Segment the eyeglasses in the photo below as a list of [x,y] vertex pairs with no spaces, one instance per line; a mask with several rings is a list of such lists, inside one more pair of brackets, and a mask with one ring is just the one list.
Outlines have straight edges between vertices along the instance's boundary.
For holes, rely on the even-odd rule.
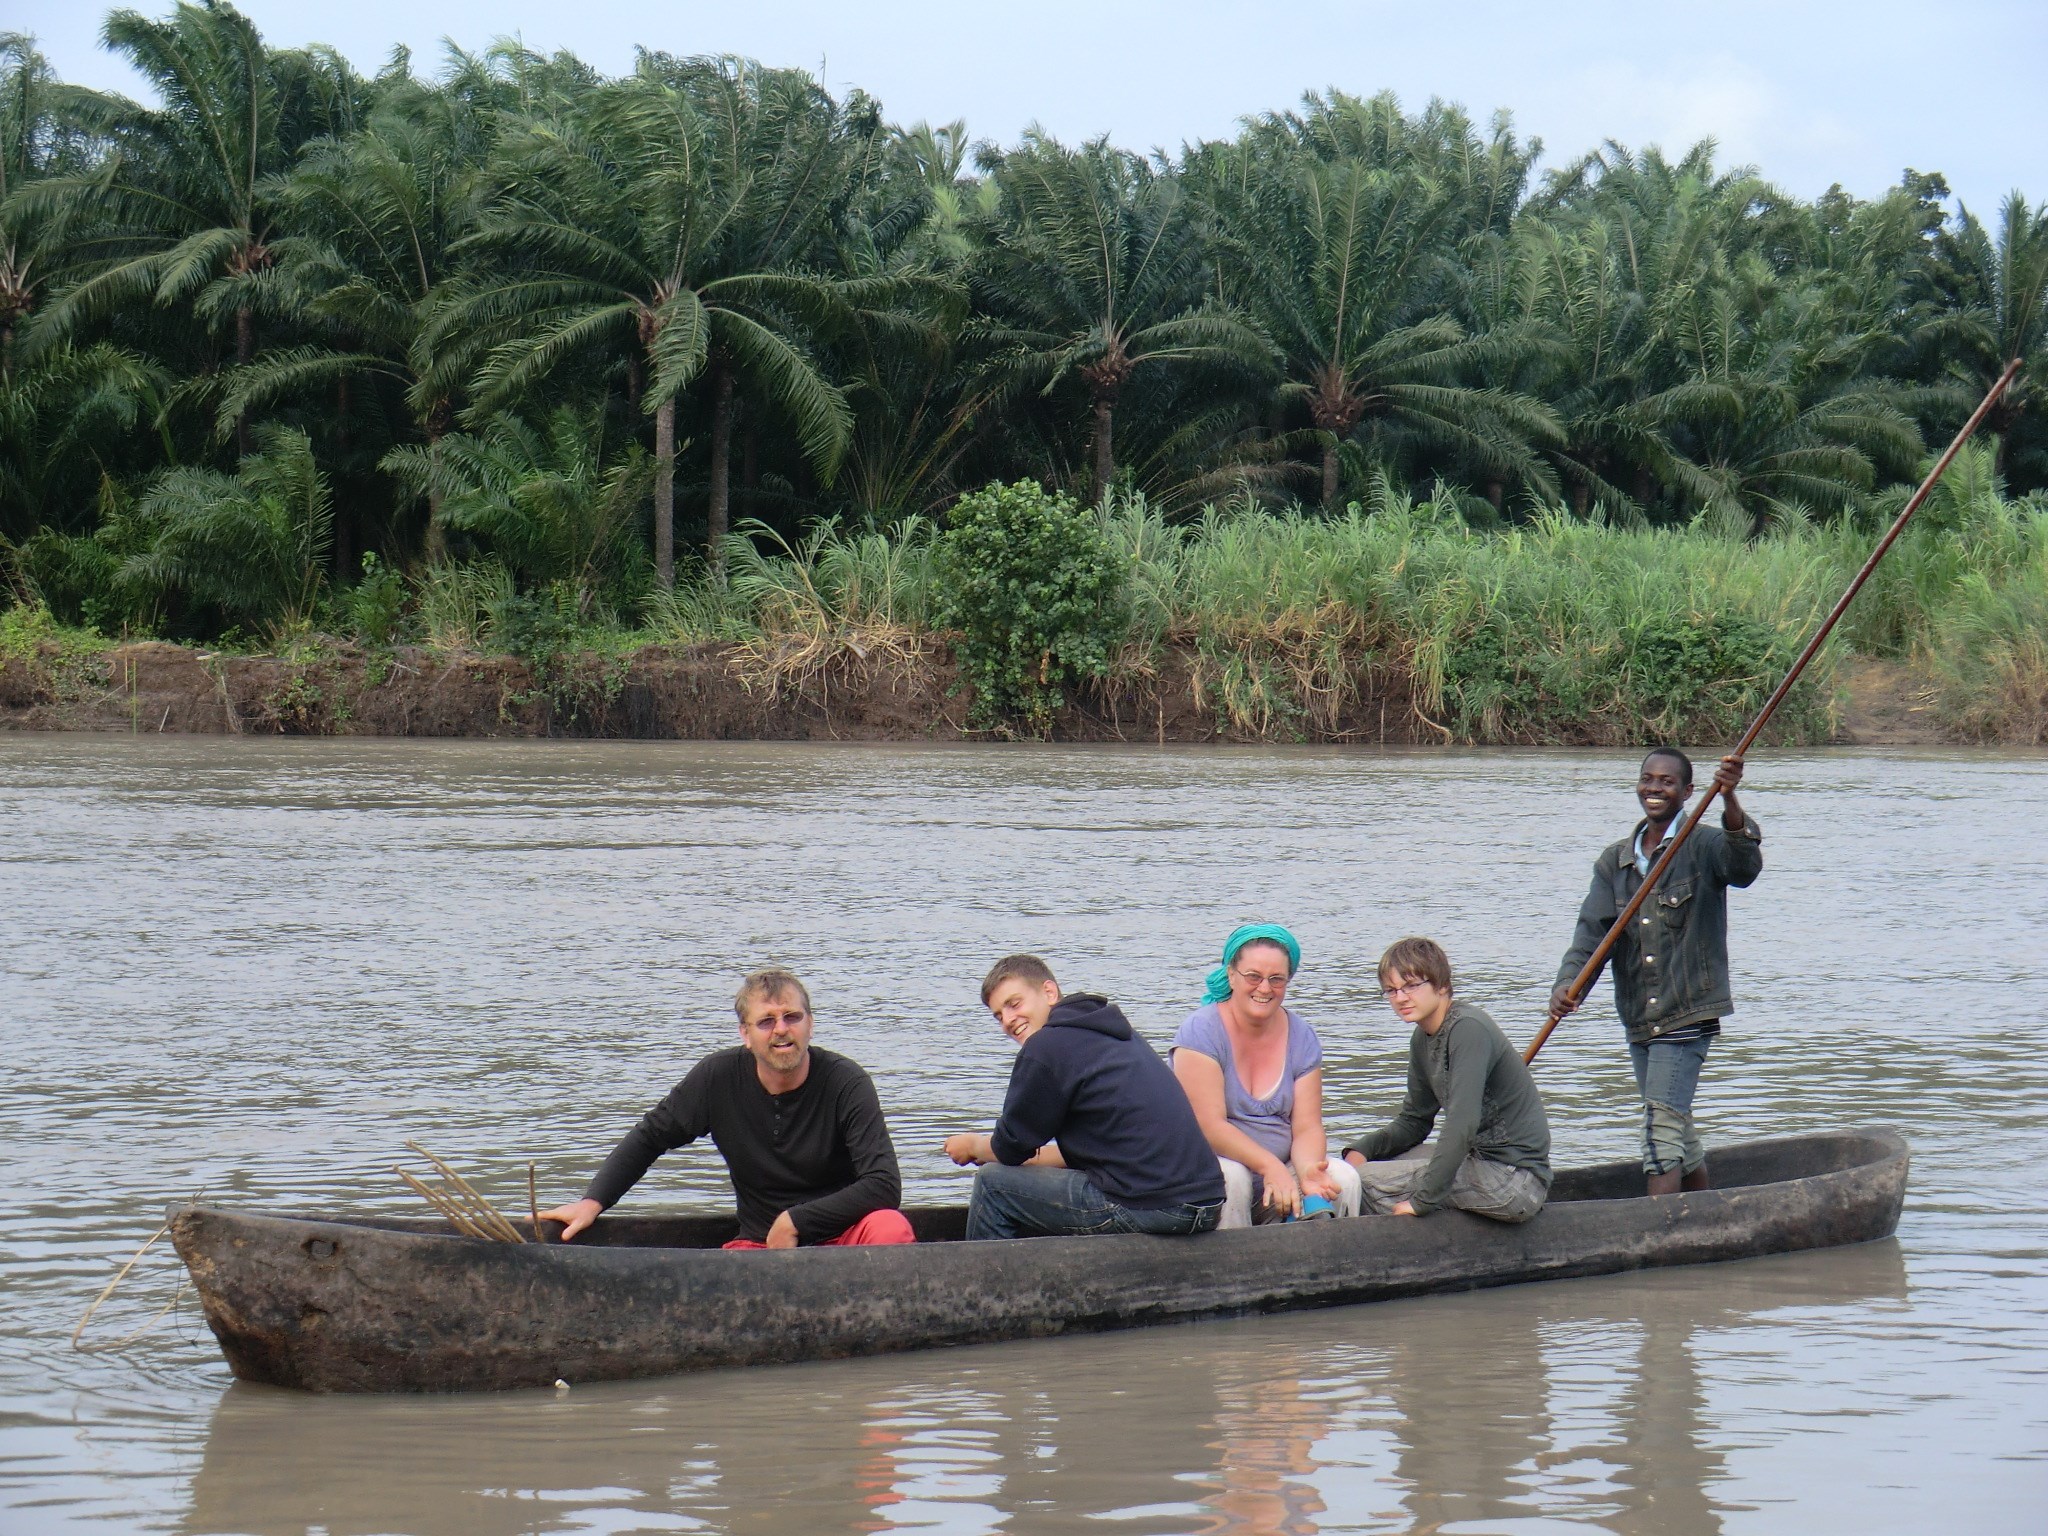
[[1389,999],[1418,992],[1423,989],[1434,985],[1426,979],[1418,979],[1404,982],[1395,985],[1383,986],[1382,991],[1384,996]]
[[777,1024],[790,1028],[794,1028],[802,1024],[808,1016],[801,1010],[766,1014],[749,1021],[749,1027],[756,1029],[768,1029]]
[[1287,973],[1266,975],[1232,966],[1236,974],[1250,987],[1255,990],[1264,985],[1276,991],[1285,989],[1291,978]]

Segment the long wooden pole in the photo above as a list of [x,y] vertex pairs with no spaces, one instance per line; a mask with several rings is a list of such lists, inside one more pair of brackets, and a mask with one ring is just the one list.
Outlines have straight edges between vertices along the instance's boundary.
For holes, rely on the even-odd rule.
[[[1746,754],[1871,575],[1965,443],[1970,438],[2020,371],[2021,358],[2012,360],[1938,460],[1813,635],[1730,754],[1738,758]],[[1574,1007],[1601,972],[1622,934],[1722,789],[1717,780],[1700,796],[1635,893],[1571,983],[1567,995]],[[1564,1015],[1554,1007],[1525,1053],[1524,1063],[1532,1063]]]

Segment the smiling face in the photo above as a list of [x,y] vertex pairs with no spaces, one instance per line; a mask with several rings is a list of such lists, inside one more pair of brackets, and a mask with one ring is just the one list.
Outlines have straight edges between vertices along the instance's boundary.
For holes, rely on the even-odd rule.
[[1651,821],[1660,825],[1666,824],[1676,816],[1693,790],[1680,761],[1667,755],[1653,753],[1642,763],[1636,792],[1640,804]]
[[1268,1023],[1282,1011],[1287,987],[1291,979],[1291,969],[1287,951],[1279,945],[1266,941],[1252,941],[1240,949],[1227,968],[1233,1010],[1244,1023],[1256,1026]]
[[1047,1023],[1051,1009],[1061,1000],[1057,983],[1049,980],[1034,982],[1018,976],[1004,976],[989,992],[987,1000],[990,1011],[1006,1035],[1020,1046]]
[[756,1060],[763,1078],[792,1079],[806,1068],[814,1020],[800,995],[787,989],[754,997],[746,1004],[741,1025],[742,1042]]

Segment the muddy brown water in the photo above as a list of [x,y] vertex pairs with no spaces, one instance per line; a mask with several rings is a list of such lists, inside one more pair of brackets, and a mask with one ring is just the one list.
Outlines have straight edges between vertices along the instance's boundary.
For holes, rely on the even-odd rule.
[[[390,1165],[417,1135],[516,1208],[533,1158],[546,1201],[571,1197],[618,1133],[699,1054],[729,1040],[735,975],[774,958],[813,982],[821,1042],[854,1054],[878,1077],[914,1200],[964,1195],[938,1140],[990,1118],[1010,1049],[975,1006],[976,979],[998,952],[1039,949],[1069,982],[1111,989],[1155,1042],[1188,1010],[1223,933],[1246,916],[1289,921],[1306,947],[1295,1002],[1322,1030],[1334,1132],[1375,1124],[1398,1098],[1402,1030],[1373,993],[1372,957],[1405,931],[1441,937],[1469,994],[1523,1038],[1535,1021],[1595,851],[1632,820],[1626,754],[939,748],[0,737],[0,1149],[13,1209],[0,1229],[0,1531],[431,1533],[702,1531],[1085,1532],[2042,1531],[2048,1518],[2048,882],[2040,854],[2048,756],[1852,751],[1758,760],[1746,799],[1766,830],[1766,875],[1732,902],[1740,1011],[1713,1057],[1699,1107],[1710,1140],[1885,1121],[1909,1130],[1916,1163],[1899,1239],[1851,1250],[1236,1322],[536,1393],[330,1400],[233,1384],[190,1300],[121,1352],[77,1355],[65,1343],[85,1304],[174,1202],[415,1214]],[[1634,1141],[1627,1062],[1604,990],[1539,1063],[1563,1161],[1627,1155]],[[714,1154],[670,1156],[629,1199],[644,1209],[721,1202]],[[177,1284],[175,1262],[151,1253],[94,1324],[108,1340],[141,1323]]]

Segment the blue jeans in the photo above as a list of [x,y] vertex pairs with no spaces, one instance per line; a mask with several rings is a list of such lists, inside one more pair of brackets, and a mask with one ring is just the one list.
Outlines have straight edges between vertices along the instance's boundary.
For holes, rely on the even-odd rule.
[[1653,1040],[1645,1044],[1630,1044],[1631,1062],[1644,1106],[1644,1166],[1646,1173],[1693,1172],[1703,1165],[1706,1156],[1691,1113],[1698,1080],[1714,1037],[1710,1034],[1692,1040]]
[[989,1164],[977,1171],[968,1210],[966,1239],[975,1240],[1019,1237],[1135,1233],[1182,1235],[1212,1231],[1221,1219],[1222,1201],[1206,1204],[1180,1203],[1154,1210],[1127,1207],[1108,1198],[1077,1170]]

